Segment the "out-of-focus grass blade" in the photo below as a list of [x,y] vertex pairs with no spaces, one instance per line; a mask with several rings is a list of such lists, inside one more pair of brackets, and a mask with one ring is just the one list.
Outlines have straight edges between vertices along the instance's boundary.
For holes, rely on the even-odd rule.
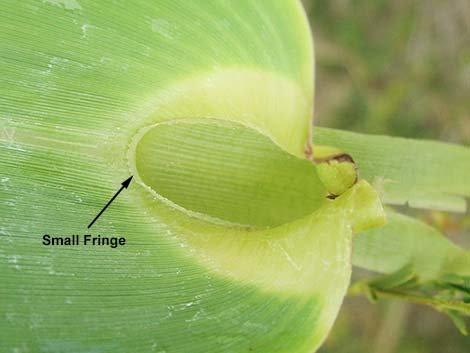
[[368,230],[357,235],[354,240],[353,264],[358,267],[372,271],[382,273],[382,275],[357,282],[350,289],[350,294],[363,294],[373,300],[383,297],[389,297],[427,305],[448,315],[462,334],[467,335],[470,316],[470,251],[462,249],[450,241],[437,230],[422,222],[388,210],[387,215],[389,223],[385,226],[376,230]]
[[381,228],[374,229],[358,234],[354,240],[354,246],[353,265],[373,271],[387,274],[393,273],[411,265],[413,271],[421,281],[435,280],[450,274],[465,277],[470,276],[470,252],[463,249],[454,244],[434,228],[418,220],[389,210],[387,214],[388,224]]

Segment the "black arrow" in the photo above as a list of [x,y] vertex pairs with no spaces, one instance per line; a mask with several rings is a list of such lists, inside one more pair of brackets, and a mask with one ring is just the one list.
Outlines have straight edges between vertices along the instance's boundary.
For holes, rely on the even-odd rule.
[[104,207],[99,213],[88,226],[87,228],[90,228],[101,215],[114,200],[120,193],[125,187],[127,189],[133,177],[132,175],[131,177],[130,177],[121,183],[122,186],[121,187],[117,192]]

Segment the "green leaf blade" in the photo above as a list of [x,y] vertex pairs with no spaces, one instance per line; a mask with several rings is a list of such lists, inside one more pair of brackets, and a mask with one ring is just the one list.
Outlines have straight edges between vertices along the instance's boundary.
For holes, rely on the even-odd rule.
[[380,192],[383,202],[394,205],[402,205],[407,204],[412,207],[437,209],[458,212],[464,212],[466,208],[465,198],[470,197],[470,184],[469,180],[470,166],[470,149],[466,147],[438,142],[413,140],[394,137],[367,135],[324,128],[315,128],[315,144],[336,146],[352,156],[356,163],[361,177],[367,180]]

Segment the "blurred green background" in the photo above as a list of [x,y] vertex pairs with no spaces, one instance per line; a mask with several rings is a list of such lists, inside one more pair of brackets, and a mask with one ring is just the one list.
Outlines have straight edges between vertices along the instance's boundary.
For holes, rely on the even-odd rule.
[[[316,66],[315,124],[360,132],[439,140],[470,145],[470,0],[303,0],[315,38]],[[470,338],[461,335],[448,318],[426,307],[384,299],[372,305],[366,299],[348,297],[330,336],[320,353],[470,353]],[[418,211],[417,216],[447,233],[456,242],[470,248],[470,216]],[[363,274],[355,272],[356,279]]]

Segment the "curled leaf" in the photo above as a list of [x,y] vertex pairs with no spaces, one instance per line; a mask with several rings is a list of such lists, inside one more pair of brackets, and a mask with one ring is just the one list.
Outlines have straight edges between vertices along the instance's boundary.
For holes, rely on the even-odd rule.
[[321,145],[334,145],[352,156],[362,177],[371,183],[379,192],[383,202],[393,205],[402,205],[407,204],[412,207],[435,209],[458,212],[465,212],[466,208],[465,198],[470,196],[470,185],[468,178],[470,167],[470,149],[462,146],[431,141],[422,141],[393,137],[368,135],[323,128],[315,128],[315,143]]

